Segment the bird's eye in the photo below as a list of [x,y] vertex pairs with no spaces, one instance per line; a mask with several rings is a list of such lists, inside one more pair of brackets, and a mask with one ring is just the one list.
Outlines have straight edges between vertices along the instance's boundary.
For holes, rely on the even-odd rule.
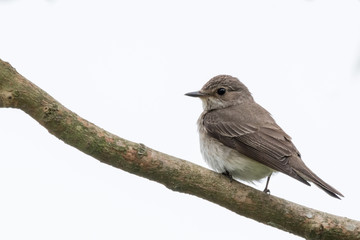
[[222,95],[224,95],[226,93],[226,89],[224,88],[220,88],[217,90],[217,94]]

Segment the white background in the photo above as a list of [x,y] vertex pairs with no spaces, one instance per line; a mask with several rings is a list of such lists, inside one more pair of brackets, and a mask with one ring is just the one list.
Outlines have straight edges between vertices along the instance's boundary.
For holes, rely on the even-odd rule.
[[[360,69],[360,2],[355,0],[334,1],[328,0],[305,1],[300,0],[206,1],[49,1],[1,0],[0,5],[0,58],[12,64],[21,74],[53,96],[68,108],[101,127],[122,137],[204,166],[199,150],[196,121],[202,110],[200,100],[183,96],[186,92],[198,90],[212,77],[219,74],[233,74],[247,85],[257,102],[270,111],[279,124],[292,138],[308,166],[322,178],[344,194],[344,200],[333,199],[316,187],[309,187],[279,173],[270,182],[271,194],[312,208],[355,219],[360,219],[359,201]],[[27,115],[19,110],[0,108],[0,239],[251,239],[300,239],[295,236],[240,216],[214,204],[193,196],[172,192],[161,185],[103,164],[58,140]],[[253,187],[263,190],[264,180]]]

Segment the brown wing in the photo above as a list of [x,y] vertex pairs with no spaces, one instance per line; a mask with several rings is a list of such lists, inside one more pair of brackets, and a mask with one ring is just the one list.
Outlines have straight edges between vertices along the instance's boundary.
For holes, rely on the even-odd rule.
[[203,119],[204,126],[210,136],[217,139],[227,146],[235,149],[241,153],[273,169],[284,173],[308,185],[311,185],[293,169],[289,161],[294,157],[298,157],[301,155],[291,141],[291,139],[275,122],[266,110],[256,104],[256,117],[252,117],[250,112],[246,109],[242,109],[237,106],[232,107],[232,109],[222,109],[210,112],[205,115]]
[[291,141],[291,137],[286,134],[275,122],[269,113],[259,105],[254,102],[245,106],[237,105],[226,109],[222,109],[211,111],[205,114],[203,118],[203,124],[208,134],[213,138],[217,139],[225,145],[232,148],[249,157],[273,169],[286,174],[308,185],[310,185],[307,181],[311,181],[330,195],[337,198],[343,195],[338,191],[322,180],[305,165],[302,160],[299,152]]

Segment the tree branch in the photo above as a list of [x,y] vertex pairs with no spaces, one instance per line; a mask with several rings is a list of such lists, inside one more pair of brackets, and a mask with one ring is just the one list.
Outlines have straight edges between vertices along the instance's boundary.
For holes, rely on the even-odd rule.
[[23,110],[43,126],[52,134],[66,143],[106,164],[160,183],[172,190],[194,195],[217,204],[241,215],[308,239],[360,239],[360,222],[311,209],[267,194],[235,181],[231,181],[226,177],[197,165],[189,162],[157,151],[146,147],[142,144],[132,142],[119,137],[104,130],[89,122],[63,106],[48,94],[22,76],[9,64],[0,60],[0,107],[15,108]]

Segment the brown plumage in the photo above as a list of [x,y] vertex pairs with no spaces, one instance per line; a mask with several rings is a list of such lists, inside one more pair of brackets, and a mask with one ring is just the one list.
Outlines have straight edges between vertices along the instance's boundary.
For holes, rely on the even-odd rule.
[[[307,167],[301,159],[300,153],[291,141],[291,137],[282,130],[268,112],[254,101],[247,87],[236,78],[226,75],[221,75],[213,78],[198,92],[189,93],[186,95],[199,97],[203,100],[204,111],[198,120],[202,152],[205,160],[218,171],[228,173],[234,177],[250,181],[265,177],[273,171],[278,171],[288,175],[308,185],[309,180],[318,186],[331,196],[338,198],[343,195],[321,179]],[[254,167],[244,168],[250,164],[243,162],[244,156],[265,166],[263,170],[260,174]],[[216,153],[208,153],[215,147],[221,150]],[[236,151],[229,155],[223,154],[229,151]],[[268,173],[265,168],[270,168]]]

